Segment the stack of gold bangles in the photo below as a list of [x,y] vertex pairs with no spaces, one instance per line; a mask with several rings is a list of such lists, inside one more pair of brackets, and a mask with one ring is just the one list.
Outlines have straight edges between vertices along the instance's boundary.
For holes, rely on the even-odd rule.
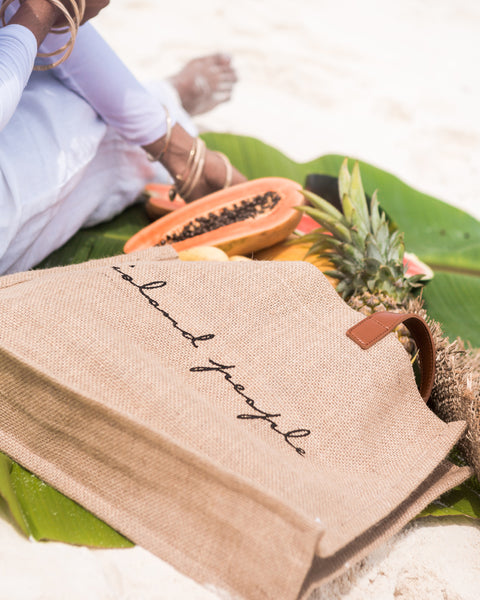
[[[175,176],[175,187],[178,194],[184,199],[188,201],[192,192],[199,181],[204,169],[205,164],[206,146],[202,139],[197,137],[194,142],[189,154],[185,168],[184,173]],[[215,152],[223,161],[225,165],[226,171],[225,181],[223,187],[224,189],[231,186],[233,174],[233,168],[228,158],[220,152]]]
[[[56,67],[69,57],[73,49],[78,30],[85,13],[85,0],[69,0],[71,7],[71,12],[66,8],[60,0],[47,0],[53,5],[59,9],[67,23],[67,27],[53,28],[49,33],[61,34],[70,32],[70,39],[59,49],[49,53],[38,53],[37,57],[47,58],[61,54],[63,55],[56,61],[50,64],[44,65],[36,65],[33,70],[42,71]],[[6,26],[5,17],[5,13],[8,7],[15,0],[4,0],[0,7],[0,19],[3,25]]]
[[202,139],[198,137],[196,137],[188,157],[184,172],[175,176],[176,188],[179,195],[186,200],[188,199],[199,180],[202,174],[205,162],[206,146]]

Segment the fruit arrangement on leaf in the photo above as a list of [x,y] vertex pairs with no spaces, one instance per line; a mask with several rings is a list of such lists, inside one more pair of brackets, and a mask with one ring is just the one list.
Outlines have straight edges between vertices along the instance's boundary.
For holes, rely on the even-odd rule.
[[[351,174],[348,169],[348,162],[346,158],[341,167],[338,182],[342,212],[324,199],[310,192],[303,192],[311,206],[300,206],[298,210],[314,218],[319,227],[302,236],[297,237],[295,243],[310,244],[308,255],[329,260],[334,269],[326,272],[340,281],[336,289],[352,307],[366,314],[384,310],[417,313],[426,319],[432,332],[436,349],[435,363],[436,369],[434,384],[429,404],[439,417],[448,422],[462,420],[467,424],[467,433],[460,441],[458,447],[466,463],[474,467],[476,474],[480,477],[480,350],[470,348],[459,338],[452,341],[445,337],[440,324],[429,318],[418,291],[433,275],[432,270],[414,255],[405,252],[402,234],[389,221],[380,209],[376,193],[373,194],[369,205],[363,188],[358,163],[354,164]],[[413,343],[404,327],[397,334],[407,350],[413,353]]]
[[[338,182],[343,213],[326,200],[309,191],[302,192],[310,205],[303,205],[297,209],[313,218],[318,224],[318,228],[295,239],[294,243],[311,244],[307,254],[329,260],[333,268],[325,271],[327,275],[337,280],[336,289],[351,307],[367,315],[380,311],[404,311],[412,295],[424,285],[426,278],[423,273],[406,276],[407,267],[404,260],[405,250],[402,233],[390,223],[379,205],[376,191],[368,204],[362,182],[358,162],[354,164],[351,174],[348,169],[348,160],[345,159],[340,170]],[[406,329],[402,326],[399,337],[409,353],[415,349]]]
[[186,205],[182,206],[160,218],[138,232],[128,240],[124,247],[126,253],[158,245],[170,244],[178,251],[198,246],[215,246],[223,250],[229,255],[247,254],[272,245],[284,239],[293,232],[302,217],[294,208],[305,202],[298,183],[289,179],[277,177],[267,177],[249,181],[215,192]]
[[304,191],[305,196],[312,206],[302,205],[297,209],[311,216],[319,224],[319,228],[295,240],[303,243],[312,242],[308,254],[321,256],[328,259],[334,267],[328,274],[338,280],[337,290],[344,299],[359,309],[363,306],[371,308],[367,313],[374,312],[376,307],[392,310],[402,307],[413,291],[421,287],[424,282],[424,274],[419,274],[407,277],[404,261],[405,250],[402,233],[388,222],[384,212],[380,209],[376,191],[373,195],[369,207],[366,198],[361,179],[359,166],[356,162],[350,175],[346,158],[340,170],[339,187],[343,213],[338,210],[326,200],[310,192]]

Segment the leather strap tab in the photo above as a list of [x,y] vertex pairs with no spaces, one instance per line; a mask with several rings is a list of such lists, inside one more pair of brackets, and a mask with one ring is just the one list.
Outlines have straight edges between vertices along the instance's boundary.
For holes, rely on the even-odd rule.
[[410,332],[416,344],[419,353],[421,377],[420,392],[423,399],[427,402],[430,396],[433,386],[435,371],[435,345],[429,327],[423,318],[418,315],[411,313],[378,312],[371,315],[358,323],[347,331],[347,336],[364,349],[368,349],[394,330],[399,324],[404,323]]

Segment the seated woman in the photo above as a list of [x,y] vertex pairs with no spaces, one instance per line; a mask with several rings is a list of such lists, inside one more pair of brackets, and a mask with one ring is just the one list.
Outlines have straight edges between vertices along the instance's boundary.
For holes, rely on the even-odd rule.
[[[174,182],[186,200],[190,201],[228,185],[239,183],[245,179],[224,156],[207,149],[199,138],[190,117],[229,99],[236,77],[228,57],[219,54],[193,60],[179,72],[154,90],[148,90],[136,79],[88,21],[110,2],[104,0],[3,0],[4,25],[0,30],[0,274],[29,269],[70,238],[80,227],[89,226],[110,218],[132,203],[148,181]],[[79,14],[76,6],[84,10],[72,49],[68,44],[70,33],[51,33]],[[70,56],[54,67],[57,49],[62,48]]]

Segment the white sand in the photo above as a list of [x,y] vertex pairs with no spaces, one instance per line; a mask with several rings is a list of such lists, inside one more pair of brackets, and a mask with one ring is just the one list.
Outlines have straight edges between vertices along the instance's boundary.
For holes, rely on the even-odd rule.
[[[161,2],[157,0],[117,0],[97,19],[97,26],[140,78],[149,79],[175,72],[188,58],[218,50],[233,53],[240,78],[233,101],[197,119],[201,128],[252,135],[277,147],[295,160],[304,161],[332,152],[363,159],[392,172],[414,186],[480,216],[479,190],[480,140],[480,79],[477,72],[480,61],[480,7],[475,0],[405,0],[394,3],[390,0],[335,0],[243,0],[237,3],[218,0]],[[216,600],[223,595],[198,585],[143,549],[96,551],[57,544],[36,544],[24,539],[7,522],[0,520],[0,600]],[[311,600],[477,600],[480,592],[480,525],[463,520],[437,522],[430,520],[411,525],[359,565],[312,596]]]
[[480,5],[474,0],[404,0],[400,3],[389,0],[334,0],[245,0],[241,2],[177,0],[171,3],[154,0],[115,0],[96,21],[103,34],[140,78],[147,79],[170,73],[194,56],[218,50],[230,52],[234,56],[240,79],[233,101],[198,119],[199,124],[207,129],[252,135],[277,147],[292,158],[302,162],[323,154],[337,153],[363,159],[392,172],[419,189],[464,208],[480,217],[479,185],[480,147],[480,79],[477,74],[480,61]]

